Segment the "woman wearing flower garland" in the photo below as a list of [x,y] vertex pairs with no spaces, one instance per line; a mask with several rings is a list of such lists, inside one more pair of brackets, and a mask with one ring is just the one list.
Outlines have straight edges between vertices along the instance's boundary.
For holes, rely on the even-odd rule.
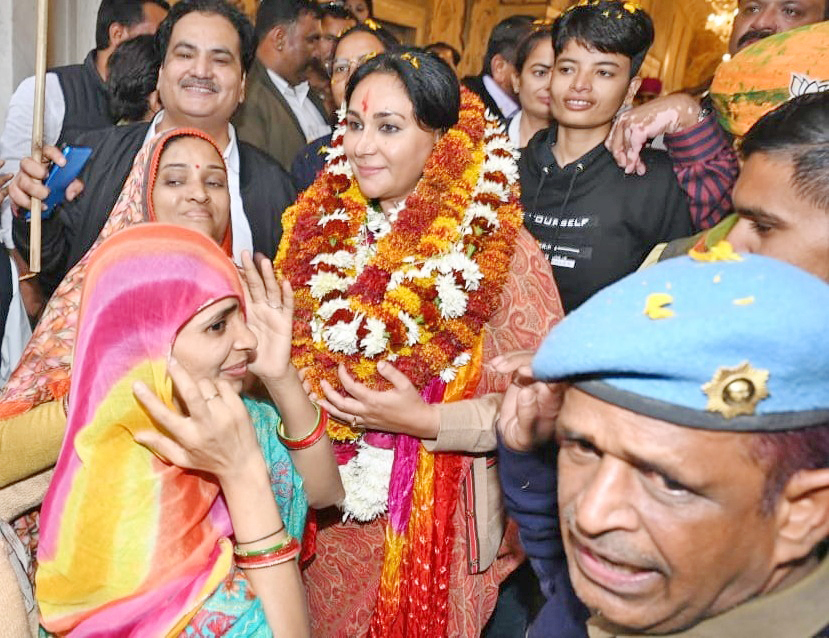
[[503,534],[503,516],[492,460],[487,454],[495,449],[494,418],[509,377],[499,376],[484,364],[500,352],[534,348],[562,311],[549,265],[522,226],[514,151],[497,120],[486,117],[479,98],[460,88],[450,68],[437,58],[412,49],[379,55],[360,66],[348,82],[345,121],[336,131],[326,168],[283,218],[284,234],[275,265],[296,290],[293,362],[306,370],[306,382],[338,422],[329,422],[346,491],[343,522],[320,526],[317,557],[306,573],[314,636],[478,636],[494,605],[500,581],[516,566],[515,556],[496,556]]

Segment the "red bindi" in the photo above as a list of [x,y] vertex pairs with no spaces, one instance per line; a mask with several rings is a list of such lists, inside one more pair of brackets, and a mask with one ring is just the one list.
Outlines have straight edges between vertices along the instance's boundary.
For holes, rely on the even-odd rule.
[[198,164],[195,165],[196,169],[200,169],[200,165]]
[[368,107],[368,101],[369,93],[367,92],[362,101],[362,108],[364,113],[367,113]]

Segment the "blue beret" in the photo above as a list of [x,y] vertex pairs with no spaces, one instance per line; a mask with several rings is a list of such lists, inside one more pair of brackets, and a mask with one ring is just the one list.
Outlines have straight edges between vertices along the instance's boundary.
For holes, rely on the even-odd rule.
[[829,284],[786,263],[755,255],[742,255],[739,261],[700,262],[687,257],[672,259],[632,274],[599,292],[566,318],[546,337],[533,361],[534,375],[541,380],[567,380],[599,399],[644,415],[685,426],[716,430],[745,431],[774,431],[829,424]]

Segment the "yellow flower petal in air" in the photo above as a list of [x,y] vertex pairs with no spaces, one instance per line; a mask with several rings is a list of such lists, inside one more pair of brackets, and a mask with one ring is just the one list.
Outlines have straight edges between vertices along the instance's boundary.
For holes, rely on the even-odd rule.
[[654,320],[670,318],[675,316],[675,312],[669,308],[664,307],[673,302],[673,296],[667,293],[653,293],[647,296],[644,312],[649,318]]
[[734,305],[743,306],[750,305],[755,302],[755,296],[749,296],[744,298],[736,299],[733,302]]
[[734,251],[730,243],[725,240],[718,241],[718,243],[704,251],[699,251],[695,249],[691,249],[688,254],[692,259],[703,262],[728,261],[742,261],[742,257]]

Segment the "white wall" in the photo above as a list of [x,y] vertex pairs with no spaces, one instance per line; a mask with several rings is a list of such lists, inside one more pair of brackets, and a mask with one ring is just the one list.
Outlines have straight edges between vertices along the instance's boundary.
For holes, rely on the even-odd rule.
[[[0,121],[4,122],[9,99],[20,81],[34,72],[35,54],[36,0],[0,0]],[[55,66],[83,61],[85,55],[94,45],[95,22],[99,0],[50,0],[48,66]]]

